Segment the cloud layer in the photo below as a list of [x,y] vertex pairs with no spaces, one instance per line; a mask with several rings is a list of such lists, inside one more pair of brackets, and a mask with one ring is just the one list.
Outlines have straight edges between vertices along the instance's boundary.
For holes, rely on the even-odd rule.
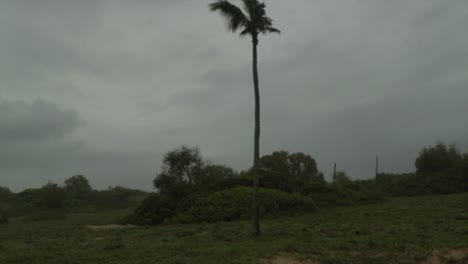
[[[16,190],[39,186],[49,180],[59,182],[77,173],[87,175],[94,187],[101,188],[118,184],[150,190],[152,177],[159,171],[161,157],[167,151],[182,144],[197,145],[208,159],[243,170],[251,165],[253,134],[253,91],[251,81],[251,42],[226,31],[223,19],[207,10],[208,1],[128,1],[120,0],[74,1],[45,0],[41,1],[4,1],[0,3],[0,58],[0,183]],[[414,159],[421,148],[438,141],[458,144],[461,149],[468,150],[468,35],[465,28],[468,23],[468,3],[463,0],[446,1],[326,0],[296,0],[292,1],[267,0],[268,12],[282,31],[281,35],[260,38],[259,58],[262,111],[262,132],[261,147],[263,155],[280,149],[310,153],[318,161],[319,169],[329,174],[334,162],[354,178],[372,177],[374,156],[380,156],[383,170],[390,172],[412,171]]]

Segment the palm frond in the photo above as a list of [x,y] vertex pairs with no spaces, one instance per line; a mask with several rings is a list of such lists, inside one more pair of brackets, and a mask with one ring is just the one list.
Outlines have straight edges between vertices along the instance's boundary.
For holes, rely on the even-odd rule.
[[280,30],[272,27],[268,27],[270,28],[267,28],[267,32],[269,33],[273,33],[280,34],[281,32]]
[[247,13],[249,17],[252,22],[254,21],[256,16],[255,13],[256,6],[259,4],[258,1],[259,0],[242,0],[243,4],[243,8],[245,12],[246,13]]
[[249,24],[249,20],[239,7],[232,4],[226,0],[219,0],[209,5],[210,10],[214,12],[218,11],[226,18],[228,25],[229,31],[236,32],[240,27],[245,27]]
[[247,27],[242,31],[240,32],[240,36],[252,35],[257,31],[252,27]]
[[240,36],[252,35],[256,40],[258,34],[276,33],[280,34],[280,31],[272,26],[273,20],[266,15],[266,4],[257,0],[242,0],[243,4],[243,10],[226,0],[217,0],[217,1],[209,5],[210,11],[218,11],[226,18],[228,29],[235,33],[239,29],[241,29]]

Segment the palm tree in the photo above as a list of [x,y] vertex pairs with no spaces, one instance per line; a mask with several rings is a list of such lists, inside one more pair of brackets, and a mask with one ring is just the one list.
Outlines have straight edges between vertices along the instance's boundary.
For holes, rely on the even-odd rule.
[[260,97],[257,64],[257,54],[258,38],[260,34],[275,33],[280,33],[280,31],[272,26],[272,19],[266,16],[265,5],[257,0],[242,0],[243,4],[243,10],[235,5],[226,0],[219,0],[209,5],[210,11],[219,11],[223,17],[227,19],[229,30],[233,32],[240,30],[240,35],[245,36],[250,35],[252,42],[252,54],[253,58],[252,63],[255,100],[255,122],[254,145],[253,175],[254,181],[254,191],[253,204],[254,210],[253,221],[256,236],[260,235],[259,207],[260,208],[258,196],[259,186],[259,151],[260,129]]

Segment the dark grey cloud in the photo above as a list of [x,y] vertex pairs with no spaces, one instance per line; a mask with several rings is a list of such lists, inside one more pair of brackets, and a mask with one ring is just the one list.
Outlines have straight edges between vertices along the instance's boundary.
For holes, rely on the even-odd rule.
[[76,112],[69,110],[65,110],[59,109],[57,105],[52,103],[41,100],[36,100],[31,103],[27,103],[23,101],[6,101],[0,102],[0,142],[32,141],[43,140],[62,138],[68,133],[73,132],[79,126],[80,121]]
[[[73,1],[46,0],[42,1],[0,1],[0,103],[0,185],[8,185],[16,190],[31,186],[39,186],[48,180],[60,182],[76,173],[85,174],[97,188],[118,184],[150,190],[152,179],[159,169],[162,155],[167,151],[182,144],[197,145],[208,159],[243,170],[252,164],[253,123],[253,93],[251,73],[251,41],[226,32],[223,19],[207,10],[208,1],[127,1],[123,0]],[[468,37],[465,26],[468,22],[468,3],[464,0],[387,1],[383,0],[294,0],[294,4],[280,0],[267,0],[268,12],[282,31],[282,35],[262,37],[259,48],[259,62],[262,108],[262,154],[281,149],[308,152],[317,159],[320,169],[329,174],[334,162],[355,178],[372,177],[374,157],[379,155],[384,171],[412,171],[414,158],[421,148],[437,141],[456,143],[464,150],[468,150],[468,125],[466,119],[468,91]]]

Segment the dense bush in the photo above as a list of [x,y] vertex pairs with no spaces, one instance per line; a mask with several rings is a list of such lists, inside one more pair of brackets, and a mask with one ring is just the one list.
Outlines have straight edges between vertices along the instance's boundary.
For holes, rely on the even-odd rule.
[[0,201],[5,200],[6,200],[12,196],[12,194],[9,188],[1,186],[0,187]]
[[369,181],[350,181],[345,184],[341,183],[328,185],[324,184],[312,184],[304,186],[302,193],[311,197],[321,206],[345,206],[365,204],[384,202],[383,196],[372,187],[368,186],[370,185]]
[[323,175],[318,173],[316,161],[309,155],[302,153],[289,153],[286,151],[276,151],[269,155],[262,156],[260,160],[261,186],[265,188],[277,189],[282,191],[295,192],[300,190],[304,184],[311,183],[324,183]]
[[163,222],[167,219],[174,216],[176,213],[177,204],[176,201],[164,195],[156,193],[153,193],[144,199],[140,205],[137,209],[135,209],[134,213],[122,221],[129,224],[146,225],[154,225],[159,224]]
[[385,195],[392,196],[406,196],[429,195],[444,194],[465,192],[468,191],[468,174],[464,174],[455,172],[453,173],[424,173],[426,174],[418,173],[396,174],[379,174],[376,181],[377,190]]
[[[173,222],[208,222],[229,221],[251,217],[252,213],[252,200],[253,192],[251,188],[241,186],[217,192],[196,201],[192,207],[186,211],[180,213],[175,216]],[[314,210],[314,204],[311,199],[298,193],[288,193],[270,189],[260,189],[261,214],[266,215],[288,214],[293,212],[310,210]]]
[[39,205],[42,207],[50,209],[58,209],[63,207],[66,196],[66,192],[64,188],[60,187],[57,184],[49,183],[42,187],[39,193]]

